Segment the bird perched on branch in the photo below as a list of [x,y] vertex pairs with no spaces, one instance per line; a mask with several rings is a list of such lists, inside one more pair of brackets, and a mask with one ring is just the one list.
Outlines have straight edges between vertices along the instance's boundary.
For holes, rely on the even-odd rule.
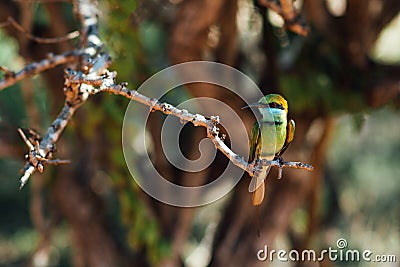
[[[257,103],[250,104],[245,107],[250,107],[257,108],[261,114],[261,119],[254,124],[251,135],[250,144],[250,161],[257,160],[268,160],[281,159],[281,156],[287,148],[294,138],[295,126],[295,122],[292,120],[288,121],[287,117],[288,113],[288,105],[286,100],[279,94],[268,94],[260,99]],[[251,182],[250,181],[249,191],[253,194],[252,199],[252,203],[258,210],[258,206],[262,203],[265,193],[265,183],[264,181],[270,169],[270,166],[263,166],[261,170],[255,174]]]

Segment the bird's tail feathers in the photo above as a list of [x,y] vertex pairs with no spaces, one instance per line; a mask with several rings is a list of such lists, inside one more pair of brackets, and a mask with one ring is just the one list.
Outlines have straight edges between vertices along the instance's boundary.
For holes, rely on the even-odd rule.
[[268,167],[263,167],[260,172],[255,175],[251,180],[249,187],[249,192],[253,193],[252,202],[254,206],[260,205],[262,202],[264,198],[265,192],[265,179],[270,169],[269,165]]

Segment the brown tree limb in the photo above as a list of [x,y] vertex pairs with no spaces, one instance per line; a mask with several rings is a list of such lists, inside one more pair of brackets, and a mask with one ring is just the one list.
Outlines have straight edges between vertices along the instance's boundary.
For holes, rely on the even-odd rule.
[[[23,169],[23,175],[20,180],[20,187],[21,189],[35,170],[43,172],[43,162],[51,160],[55,144],[59,138],[74,113],[87,99],[89,95],[86,89],[87,85],[83,84],[71,83],[66,74],[64,91],[66,98],[64,106],[57,118],[53,121],[52,125],[48,128],[46,135],[34,146],[26,142],[30,150],[29,156],[28,160]],[[102,47],[102,43],[98,36],[98,30],[97,21],[98,13],[97,6],[92,2],[88,0],[80,0],[75,2],[74,9],[82,25],[82,39],[84,46],[82,50],[84,59],[82,62],[82,68],[89,78],[102,75],[104,71],[110,64],[109,58],[107,54],[100,55],[99,51]],[[51,62],[43,60],[39,67],[33,67],[35,73],[43,69],[50,68]],[[19,79],[22,79],[27,74],[21,74]],[[25,72],[29,73],[29,69]]]
[[[237,33],[236,20],[238,5],[237,0],[188,0],[179,4],[179,8],[171,28],[168,51],[170,60],[173,64],[196,60],[203,60],[205,55],[213,57],[215,61],[233,66],[237,63],[238,38]],[[195,209],[179,209],[158,204],[153,202],[153,206],[158,207],[157,212],[159,218],[167,218],[160,221],[165,237],[171,240],[171,253],[163,261],[164,265],[180,266],[184,242],[189,237]],[[210,182],[214,174],[219,173],[226,162],[226,157],[221,153],[217,153],[217,157],[209,168],[197,173],[180,173],[173,176],[174,182],[187,186],[197,186]],[[231,107],[238,107],[243,103],[238,103],[238,98],[230,97],[223,93],[211,84],[199,83],[201,84],[189,84],[185,86],[189,94],[195,97],[205,97],[222,100]],[[190,158],[198,158],[198,149],[192,144],[197,144],[204,136],[204,129],[193,129],[194,132],[186,131],[183,136],[184,144],[187,148],[185,151]],[[156,168],[164,171],[175,172],[176,170],[163,155],[160,155],[165,165],[159,161],[156,162]],[[211,108],[207,111],[209,115],[218,112]],[[225,115],[218,113],[221,117]],[[225,131],[222,127],[221,133]]]
[[218,46],[216,47],[215,56],[217,62],[221,62],[230,66],[234,66],[236,62],[238,53],[239,46],[237,28],[236,21],[236,17],[238,9],[238,0],[224,2],[222,16],[220,13],[218,22],[220,29],[220,35],[218,42]]
[[39,144],[40,140],[40,136],[35,133],[28,138],[21,128],[19,128],[18,131],[21,137],[29,148],[29,152],[26,156],[27,162],[24,168],[25,172],[23,178],[22,176],[21,181],[20,190],[30,177],[25,175],[26,173],[31,174],[31,166],[38,170],[39,172],[43,172],[44,164],[53,164],[55,165],[60,164],[64,164],[69,163],[69,161],[61,160],[51,160],[51,155],[48,154],[53,152],[54,146],[52,148],[47,154],[46,157],[41,156],[40,151]]
[[[207,46],[207,41],[210,28],[217,23],[224,5],[225,0],[204,1],[194,0],[182,1],[177,17],[179,18],[172,27],[169,48],[169,55],[172,62],[179,63],[196,60],[200,60]],[[183,54],[182,51],[186,51]]]
[[53,68],[57,66],[75,61],[84,53],[80,50],[69,51],[58,55],[49,54],[46,59],[44,59],[38,62],[34,62],[27,65],[24,68],[17,72],[13,72],[5,67],[0,68],[1,71],[5,72],[5,76],[0,82],[0,90],[8,87],[22,80],[45,71]]
[[69,32],[66,36],[50,38],[38,37],[33,35],[26,30],[25,30],[23,26],[21,25],[10,16],[9,16],[5,22],[0,23],[0,27],[12,26],[15,29],[24,34],[25,34],[26,38],[27,38],[38,43],[45,44],[51,44],[68,41],[75,38],[79,37],[79,31],[74,31],[70,33]]
[[299,251],[308,248],[312,239],[317,232],[320,225],[320,210],[321,206],[322,190],[326,157],[327,151],[336,125],[336,121],[334,117],[327,117],[322,120],[324,125],[320,135],[319,140],[315,140],[316,143],[311,154],[311,161],[315,167],[316,166],[315,170],[310,176],[310,185],[308,194],[306,198],[307,203],[308,219],[307,221],[308,225],[306,234],[302,237],[302,241],[300,244]]
[[319,32],[328,36],[331,36],[335,33],[332,33],[332,27],[330,27],[333,22],[333,16],[329,12],[326,5],[325,1],[317,0],[308,0],[303,2],[303,9],[306,14],[308,23],[312,24],[312,26],[316,28]]
[[296,10],[293,5],[293,0],[278,0],[280,1],[272,0],[258,0],[258,3],[262,6],[266,7],[275,12],[279,14],[283,19],[285,23],[285,27],[291,31],[300,35],[304,36],[308,35],[309,30],[307,25],[306,25],[304,20],[301,16]]
[[87,183],[86,176],[89,168],[93,168],[89,164],[79,168],[65,168],[61,170],[62,174],[52,185],[51,196],[56,205],[55,213],[59,212],[66,220],[70,226],[70,240],[73,253],[71,260],[73,266],[80,267],[100,267],[119,266],[123,267],[132,266],[142,266],[146,267],[148,265],[131,262],[127,264],[130,259],[119,246],[118,243],[112,235],[112,231],[107,224],[104,213],[104,208],[99,198],[94,195],[93,191]]

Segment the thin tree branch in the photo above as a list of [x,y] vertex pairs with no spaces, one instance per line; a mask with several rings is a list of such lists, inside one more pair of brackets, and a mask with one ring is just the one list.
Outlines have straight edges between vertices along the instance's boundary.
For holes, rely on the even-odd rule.
[[0,23],[0,27],[11,26],[15,28],[17,30],[25,34],[27,38],[41,44],[51,44],[68,41],[69,40],[77,38],[79,36],[79,32],[78,31],[74,31],[70,33],[65,36],[60,37],[48,38],[38,37],[33,35],[27,31],[17,22],[11,17],[7,17],[7,21]]
[[42,72],[53,68],[59,65],[69,63],[77,60],[83,53],[81,50],[72,50],[74,51],[69,51],[62,54],[58,55],[49,54],[46,59],[44,59],[38,62],[34,62],[27,65],[22,69],[20,71],[16,72],[11,71],[5,67],[0,67],[0,71],[5,72],[4,78],[0,81],[0,90],[10,86],[26,78],[33,76]]
[[[37,138],[36,144],[32,151],[32,146],[31,142],[26,142],[30,150],[28,158],[23,170],[23,175],[20,180],[20,189],[24,186],[35,170],[42,172],[44,167],[43,162],[55,164],[62,163],[59,160],[51,161],[52,153],[54,150],[55,144],[75,112],[87,99],[89,95],[88,90],[89,85],[71,82],[68,75],[68,70],[66,70],[64,91],[66,98],[64,106],[60,113],[48,129],[43,139]],[[100,54],[102,43],[98,36],[98,12],[96,4],[89,0],[79,0],[74,2],[74,10],[81,22],[82,28],[81,33],[83,48],[78,50],[82,56],[82,64],[81,68],[89,79],[103,75],[103,73],[109,66],[110,62],[109,57],[106,53]],[[46,69],[50,68],[51,63],[44,60],[41,65],[43,65],[42,69]],[[24,75],[20,75],[20,79],[24,79]],[[36,71],[41,68],[35,67]],[[24,72],[30,73],[29,70]],[[32,66],[36,66],[34,62]],[[27,139],[23,137],[24,141]]]

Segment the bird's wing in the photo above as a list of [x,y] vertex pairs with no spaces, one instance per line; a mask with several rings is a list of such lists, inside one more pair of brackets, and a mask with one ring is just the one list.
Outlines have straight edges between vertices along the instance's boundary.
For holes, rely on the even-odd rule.
[[260,130],[258,122],[256,121],[253,126],[251,134],[250,143],[250,150],[249,161],[251,162],[255,159],[256,155],[256,152],[259,147],[260,141],[259,143],[260,135]]
[[[265,190],[264,179],[268,173],[269,169],[264,167],[261,171],[258,176],[252,178],[249,185],[249,191],[253,193],[252,201],[253,205],[257,206],[261,204],[264,198]],[[250,156],[249,158],[251,163],[256,158],[259,153],[260,147],[260,128],[258,122],[255,122],[252,131],[250,141]]]
[[295,128],[295,123],[293,119],[291,119],[288,124],[287,127],[286,139],[284,144],[283,148],[279,151],[278,156],[281,156],[285,151],[288,147],[291,142],[292,142],[294,138]]

